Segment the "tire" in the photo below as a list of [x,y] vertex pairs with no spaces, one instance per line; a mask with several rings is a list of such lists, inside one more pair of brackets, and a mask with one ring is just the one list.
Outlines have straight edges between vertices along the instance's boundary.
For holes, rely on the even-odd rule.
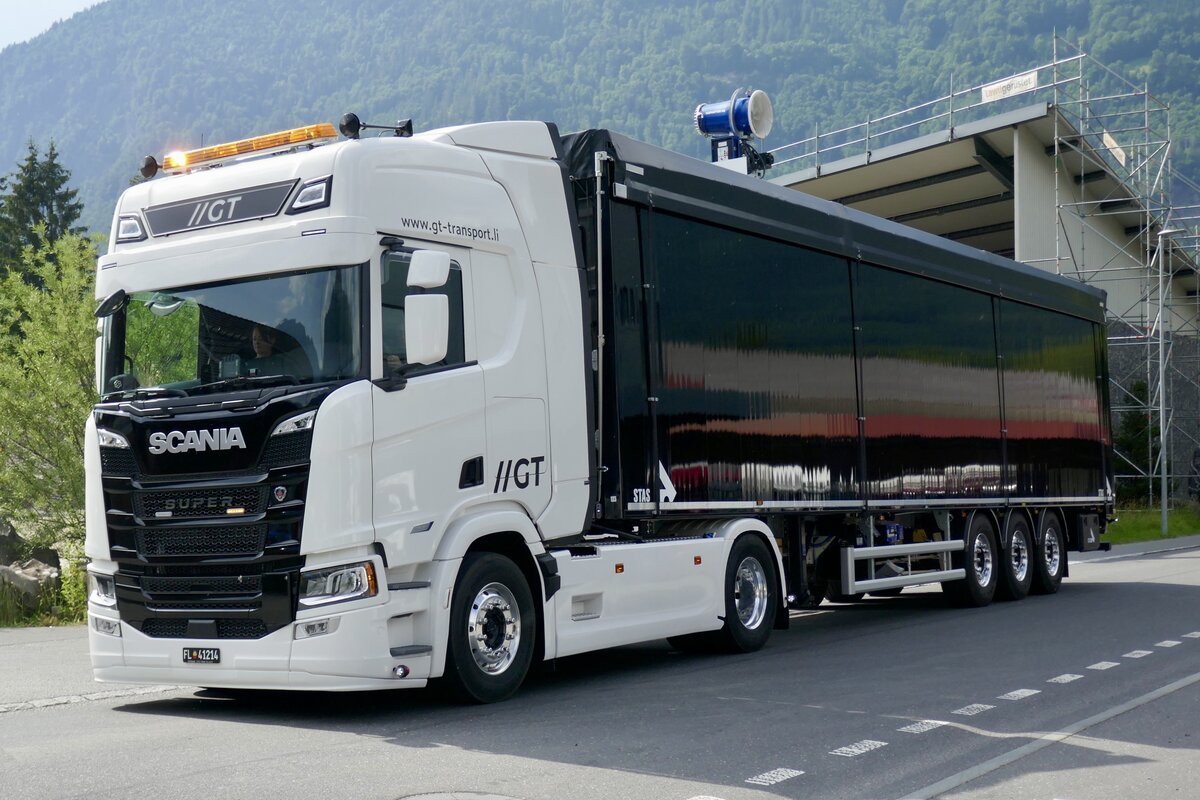
[[996,599],[1018,601],[1029,595],[1034,573],[1034,550],[1030,528],[1023,515],[1015,514],[1009,521],[1009,547],[1002,551],[999,560],[999,579],[996,591]]
[[855,603],[860,601],[865,597],[864,593],[860,593],[844,594],[831,586],[826,591],[824,596],[827,601],[835,603]]
[[473,552],[465,557],[457,580],[451,605],[445,683],[453,696],[468,702],[489,703],[505,700],[515,693],[528,673],[533,657],[536,633],[536,614],[529,585],[518,567],[508,558],[491,552]]
[[943,591],[954,604],[965,607],[982,607],[988,605],[994,597],[999,576],[999,551],[994,526],[986,513],[977,513],[972,516],[963,552],[960,558],[966,573],[965,579],[942,584]]
[[745,653],[759,650],[765,645],[771,634],[778,602],[778,584],[775,559],[770,549],[756,535],[742,535],[732,545],[726,568],[724,581],[725,609],[724,625],[715,636],[721,650],[728,652]]
[[1052,511],[1045,511],[1038,520],[1038,532],[1034,541],[1031,591],[1036,594],[1052,594],[1058,591],[1066,566],[1066,549],[1062,526],[1059,515]]

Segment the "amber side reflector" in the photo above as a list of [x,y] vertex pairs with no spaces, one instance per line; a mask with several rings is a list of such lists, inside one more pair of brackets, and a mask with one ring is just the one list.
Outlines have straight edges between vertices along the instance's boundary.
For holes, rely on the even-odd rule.
[[222,144],[181,152],[174,152],[165,156],[162,167],[164,171],[179,171],[199,164],[256,152],[321,140],[337,138],[337,133],[332,124],[321,123]]
[[695,556],[694,559],[694,565],[701,565],[702,563],[702,557],[700,556]]
[[623,563],[617,563],[615,566],[615,574],[622,574],[625,570]]

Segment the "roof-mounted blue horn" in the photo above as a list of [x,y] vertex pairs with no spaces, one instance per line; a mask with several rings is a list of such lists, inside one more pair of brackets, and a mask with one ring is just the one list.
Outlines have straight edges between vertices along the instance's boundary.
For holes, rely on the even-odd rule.
[[761,139],[768,135],[773,125],[773,110],[768,95],[760,89],[750,92],[740,88],[726,101],[701,104],[697,107],[695,114],[696,127],[701,134],[711,137],[736,136],[743,139],[753,137]]

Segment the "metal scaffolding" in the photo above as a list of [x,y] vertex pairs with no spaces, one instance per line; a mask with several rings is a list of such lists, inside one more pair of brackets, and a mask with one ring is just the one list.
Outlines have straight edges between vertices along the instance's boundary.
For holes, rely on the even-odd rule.
[[[1200,204],[1171,205],[1173,190],[1200,203],[1200,187],[1171,169],[1170,107],[1142,85],[1136,85],[1056,34],[1050,62],[998,80],[957,89],[951,75],[949,93],[929,102],[831,131],[815,130],[811,137],[774,149],[776,181],[798,186],[834,168],[847,169],[881,161],[904,148],[955,140],[957,131],[1042,102],[1053,120],[1053,142],[1044,151],[1053,158],[1055,222],[1053,252],[1021,256],[1014,245],[991,248],[1033,266],[1104,288],[1109,294],[1109,341],[1114,431],[1120,431],[1122,421],[1145,425],[1145,444],[1118,447],[1115,472],[1125,488],[1136,487],[1153,506],[1200,490],[1193,461],[1200,451]],[[914,213],[891,217],[900,222],[929,215]],[[1022,202],[1019,190],[1007,193],[1017,206]],[[996,198],[983,198],[972,203],[992,203]]]

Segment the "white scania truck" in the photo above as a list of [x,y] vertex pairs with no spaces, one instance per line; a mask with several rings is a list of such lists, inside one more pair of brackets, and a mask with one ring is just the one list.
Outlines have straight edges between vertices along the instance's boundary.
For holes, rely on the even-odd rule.
[[160,175],[123,193],[97,274],[99,401],[87,423],[86,456],[90,651],[96,679],[241,688],[347,690],[417,687],[440,677],[470,700],[499,701],[517,690],[533,662],[666,636],[679,646],[754,651],[789,620],[788,606],[936,583],[967,606],[1058,589],[1070,550],[1097,548],[1111,505],[1111,460],[1102,294],[1073,282],[600,130],[562,136],[548,123],[505,122],[369,136],[350,114],[340,127],[313,126],[164,157]]

